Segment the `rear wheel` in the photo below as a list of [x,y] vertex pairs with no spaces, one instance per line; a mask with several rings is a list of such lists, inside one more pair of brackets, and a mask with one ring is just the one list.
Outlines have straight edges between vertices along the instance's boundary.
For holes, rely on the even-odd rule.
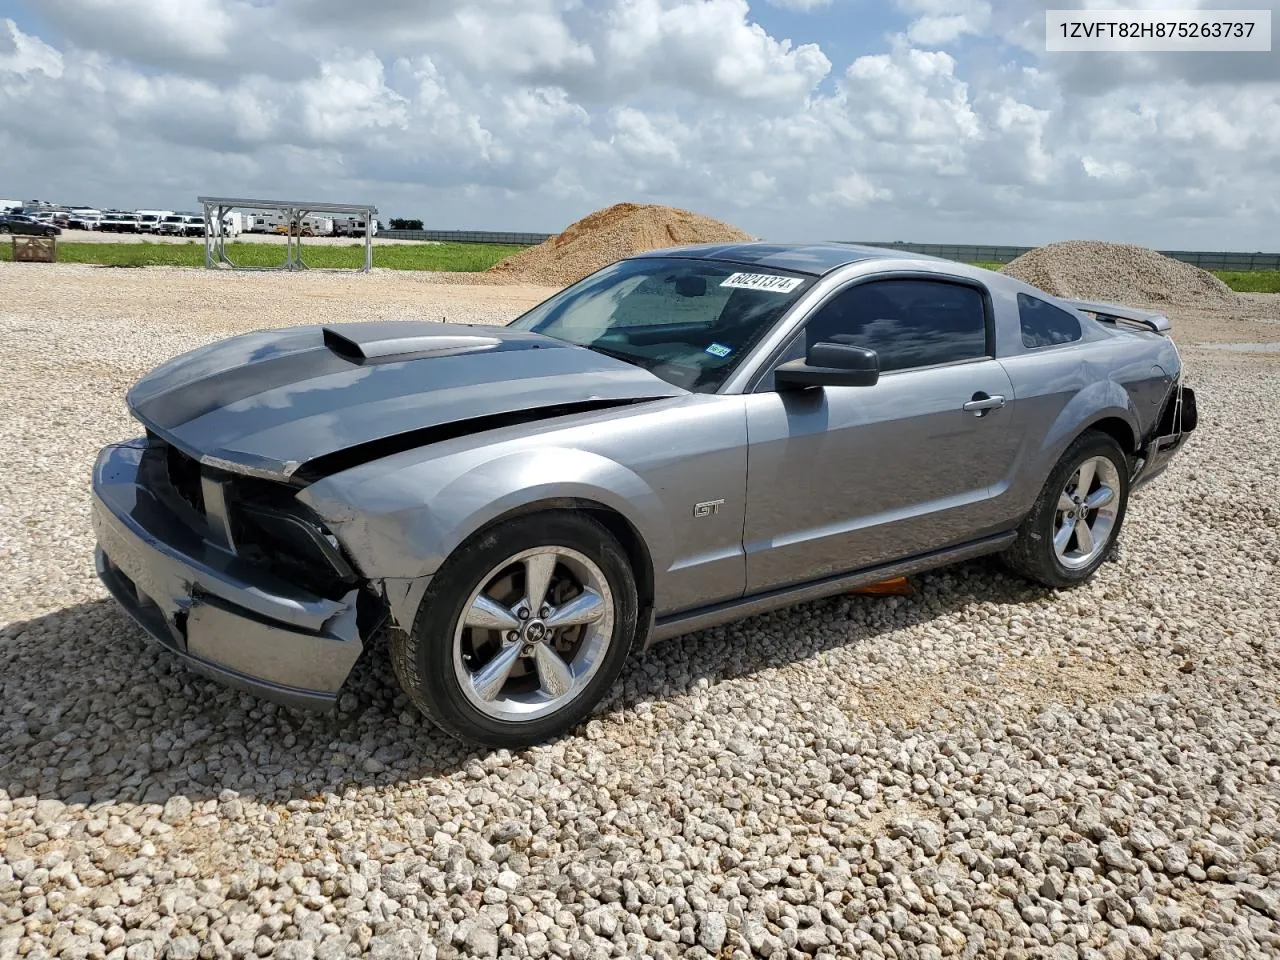
[[1089,430],[1071,445],[1051,473],[1035,505],[1019,529],[1016,543],[1002,556],[1007,566],[1029,579],[1053,588],[1069,587],[1087,580],[1105,561],[1119,535],[1127,508],[1129,473],[1128,459],[1120,445],[1109,435]]
[[465,741],[499,747],[519,747],[543,741],[573,727],[592,709],[620,673],[635,638],[638,603],[634,577],[622,548],[603,526],[579,514],[557,511],[521,517],[484,532],[458,548],[432,580],[410,633],[394,632],[391,641],[392,662],[402,687],[421,711],[443,730]]

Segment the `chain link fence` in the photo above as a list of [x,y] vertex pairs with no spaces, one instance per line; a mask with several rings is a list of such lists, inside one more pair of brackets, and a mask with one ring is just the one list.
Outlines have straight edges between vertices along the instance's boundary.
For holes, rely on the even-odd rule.
[[[992,262],[1007,263],[1034,248],[1029,247],[946,244],[925,244],[894,242],[855,241],[867,245],[918,253],[964,262],[979,263]],[[1280,253],[1240,252],[1177,251],[1161,250],[1162,255],[1208,270],[1239,271],[1268,270],[1280,270]]]
[[379,230],[377,236],[382,238],[427,241],[501,244],[528,245],[539,244],[554,235],[542,233],[447,230],[387,230]]
[[[930,255],[968,263],[1007,263],[1029,251],[1032,247],[1016,246],[948,244],[925,244],[898,242],[844,241]],[[520,232],[447,230],[383,230],[377,235],[384,238],[427,241],[529,245],[543,242],[554,234]],[[1280,253],[1269,253],[1189,251],[1160,251],[1163,255],[1209,270],[1237,271],[1280,270]]]

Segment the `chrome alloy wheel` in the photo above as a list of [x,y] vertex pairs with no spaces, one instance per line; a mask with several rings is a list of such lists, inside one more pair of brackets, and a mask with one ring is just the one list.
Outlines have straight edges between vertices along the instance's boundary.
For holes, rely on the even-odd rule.
[[602,665],[614,632],[614,601],[607,579],[596,562],[568,547],[544,546],[520,552],[492,569],[470,595],[454,631],[453,659],[456,678],[470,705],[491,718],[511,722],[531,721],[558,711],[579,695]]
[[1107,547],[1115,527],[1119,503],[1120,480],[1116,465],[1107,457],[1097,456],[1085,460],[1069,478],[1056,504],[1053,546],[1059,562],[1068,569],[1080,569],[1092,563]]

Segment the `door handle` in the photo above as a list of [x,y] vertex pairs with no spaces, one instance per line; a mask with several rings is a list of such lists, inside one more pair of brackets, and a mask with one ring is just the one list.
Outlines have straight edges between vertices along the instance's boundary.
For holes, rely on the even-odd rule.
[[962,405],[962,411],[970,412],[979,417],[984,416],[988,411],[1004,407],[1007,399],[1001,395],[990,396],[980,391],[973,398]]

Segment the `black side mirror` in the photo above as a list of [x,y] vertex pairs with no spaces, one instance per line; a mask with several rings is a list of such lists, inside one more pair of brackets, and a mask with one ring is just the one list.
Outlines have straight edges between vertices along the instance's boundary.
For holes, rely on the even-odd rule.
[[878,383],[879,371],[878,357],[875,351],[865,347],[833,342],[819,342],[811,346],[806,358],[782,364],[775,371],[775,385],[778,390],[795,390],[818,386],[870,386]]

